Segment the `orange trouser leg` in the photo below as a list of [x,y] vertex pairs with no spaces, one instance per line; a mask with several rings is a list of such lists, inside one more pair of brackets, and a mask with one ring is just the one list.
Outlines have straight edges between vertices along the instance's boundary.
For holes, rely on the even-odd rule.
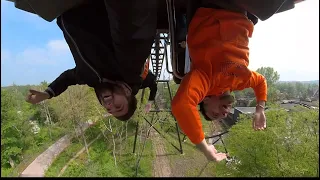
[[[199,8],[195,14],[189,26],[188,35],[188,43],[190,56],[192,60],[192,64],[194,68],[203,68],[209,64],[211,64],[216,67],[220,63],[227,60],[244,62],[247,67],[250,60],[248,60],[249,52],[248,43],[249,39],[252,35],[254,24],[243,14],[220,9],[204,8]],[[211,61],[210,63],[203,61]]]

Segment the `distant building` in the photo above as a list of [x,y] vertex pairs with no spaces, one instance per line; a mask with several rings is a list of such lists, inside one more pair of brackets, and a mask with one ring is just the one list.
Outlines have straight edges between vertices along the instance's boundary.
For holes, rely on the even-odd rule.
[[[233,107],[227,117],[222,120],[221,121],[222,125],[225,130],[236,124],[236,123],[239,119],[240,114],[253,115],[255,112],[256,107],[235,107],[234,109]],[[318,107],[316,107],[309,105],[305,102],[301,102],[296,100],[284,100],[279,106],[287,111],[290,111],[298,107],[312,109],[318,109]],[[266,111],[271,110],[272,108],[270,109],[266,109]]]
[[235,106],[238,107],[248,107],[250,104],[254,99],[250,98],[238,98],[236,101]]
[[240,115],[241,114],[246,114],[250,115],[255,113],[255,107],[236,107],[232,109],[231,110],[227,117],[222,120],[223,125],[226,127],[223,127],[227,129],[229,128],[235,124],[237,122]]
[[292,109],[297,107],[301,105],[293,103],[292,103],[289,103],[285,104],[280,104],[280,107],[285,109],[287,111],[293,110]]

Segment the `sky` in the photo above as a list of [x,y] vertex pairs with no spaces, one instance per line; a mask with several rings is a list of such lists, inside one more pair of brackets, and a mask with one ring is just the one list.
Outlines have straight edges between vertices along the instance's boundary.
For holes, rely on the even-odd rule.
[[[75,66],[74,61],[68,46],[65,41],[62,33],[55,21],[48,22],[38,16],[15,8],[12,2],[1,0],[1,87],[14,84],[18,85],[37,84],[43,81],[51,82],[64,71]],[[254,70],[260,67],[273,67],[280,75],[280,81],[298,81],[319,80],[319,0],[307,0],[304,2],[300,3],[292,10],[277,14],[265,21],[259,21],[255,28],[249,45],[250,51],[250,58],[249,69]],[[164,64],[163,73],[165,68]]]

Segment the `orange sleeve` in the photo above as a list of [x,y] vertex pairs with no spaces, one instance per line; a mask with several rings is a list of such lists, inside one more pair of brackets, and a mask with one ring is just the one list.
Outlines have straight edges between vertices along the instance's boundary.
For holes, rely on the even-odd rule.
[[264,76],[256,72],[252,71],[251,72],[251,76],[249,80],[250,81],[245,82],[241,88],[241,89],[248,88],[253,88],[257,101],[267,101],[267,84]]
[[204,134],[202,129],[202,125],[199,113],[197,107],[199,103],[203,100],[207,93],[209,88],[209,80],[208,76],[204,73],[198,70],[193,70],[184,77],[172,102],[172,112],[176,119],[182,131],[187,135],[191,142],[195,144],[199,144],[204,138]]
[[141,76],[143,80],[146,79],[146,75],[147,77],[149,70],[149,66],[150,58],[149,56],[146,62],[145,62],[143,71],[141,75]]

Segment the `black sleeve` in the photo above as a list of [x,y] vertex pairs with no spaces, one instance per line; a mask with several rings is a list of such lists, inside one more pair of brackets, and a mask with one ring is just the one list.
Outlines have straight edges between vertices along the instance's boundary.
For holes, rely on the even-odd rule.
[[157,84],[155,81],[149,86],[150,90],[149,101],[154,101],[155,99],[155,98],[157,91]]
[[74,69],[70,69],[65,71],[57,78],[51,83],[45,91],[50,94],[50,98],[58,96],[62,93],[71,85],[81,84],[77,79],[75,67]]
[[144,81],[144,83],[145,87],[149,87],[150,90],[149,101],[154,101],[155,99],[156,94],[157,92],[157,88],[156,77],[149,69],[149,72],[146,77]]

